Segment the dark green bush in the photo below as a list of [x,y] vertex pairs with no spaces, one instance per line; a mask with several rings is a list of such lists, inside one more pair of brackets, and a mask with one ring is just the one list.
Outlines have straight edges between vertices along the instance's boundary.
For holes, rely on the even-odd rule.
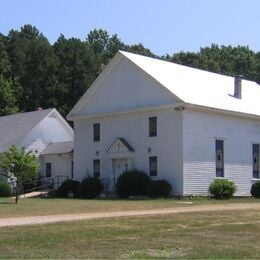
[[124,172],[118,177],[116,185],[116,192],[118,196],[123,198],[127,198],[130,196],[146,196],[147,194],[147,190],[150,179],[148,175],[144,172],[140,170],[134,169],[132,170],[128,170]]
[[151,180],[148,186],[148,195],[153,198],[165,197],[169,197],[172,189],[171,185],[165,180]]
[[234,182],[226,179],[216,179],[210,184],[209,188],[209,192],[210,196],[216,199],[228,199],[232,197],[236,190],[236,186],[235,186]]
[[84,178],[79,187],[79,191],[80,197],[89,199],[94,198],[98,196],[99,196],[103,189],[103,186],[100,180],[100,179],[92,177],[91,177]]
[[256,198],[260,198],[260,181],[258,181],[254,183],[251,188],[251,195]]
[[9,184],[4,182],[0,182],[0,197],[9,197],[11,194],[11,188]]
[[78,195],[78,191],[80,183],[80,182],[73,180],[65,180],[57,190],[56,193],[57,196],[62,197],[68,197],[68,193],[70,192],[74,192],[73,193],[76,198]]
[[56,198],[57,196],[57,191],[56,190],[52,190],[48,192],[47,197],[50,198]]

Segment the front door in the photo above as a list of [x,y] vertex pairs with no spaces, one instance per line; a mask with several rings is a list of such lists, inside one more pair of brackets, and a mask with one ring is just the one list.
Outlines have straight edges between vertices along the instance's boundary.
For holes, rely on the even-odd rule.
[[114,181],[114,185],[116,182],[118,177],[125,171],[129,169],[129,165],[128,165],[129,163],[127,158],[122,158],[124,159],[114,159],[113,162],[113,167]]

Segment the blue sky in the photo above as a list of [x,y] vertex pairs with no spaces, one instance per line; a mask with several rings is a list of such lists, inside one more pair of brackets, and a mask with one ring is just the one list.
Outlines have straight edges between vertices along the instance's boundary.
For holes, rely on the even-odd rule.
[[149,48],[156,54],[171,54],[181,51],[198,51],[200,47],[208,46],[212,43],[227,45],[247,45],[255,51],[260,51],[260,0],[0,0],[0,33],[7,34],[10,29],[18,29],[25,24],[35,25],[51,42],[55,41],[61,32],[67,37],[74,37],[85,39],[89,31],[95,28],[101,28],[106,30],[111,34],[117,33],[123,42],[130,44],[137,43],[143,43],[145,47]]

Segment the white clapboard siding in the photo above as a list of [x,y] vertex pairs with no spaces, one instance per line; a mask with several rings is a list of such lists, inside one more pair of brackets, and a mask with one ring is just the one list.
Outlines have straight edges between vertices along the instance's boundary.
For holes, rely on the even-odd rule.
[[222,115],[218,114],[190,111],[185,110],[183,117],[183,150],[185,189],[184,195],[206,195],[210,183],[215,177],[215,139],[224,139],[224,177],[234,181],[237,187],[236,195],[250,195],[250,189],[252,182],[252,143],[260,143],[260,122],[241,118]]
[[[74,152],[75,178],[80,180],[88,174],[93,174],[93,159],[100,159],[101,167],[101,178],[108,178],[111,185],[113,181],[113,175],[111,161],[107,152],[109,148],[117,138],[123,138],[134,148],[133,159],[134,167],[144,170],[148,173],[149,169],[149,156],[158,156],[158,174],[157,179],[165,179],[172,183],[174,194],[181,195],[183,191],[182,174],[182,125],[181,121],[182,119],[181,112],[177,112],[172,109],[166,109],[164,110],[157,110],[146,112],[131,113],[123,115],[118,115],[102,117],[91,119],[75,121],[75,137]],[[150,116],[157,116],[158,133],[158,137],[149,137],[148,126],[148,121]],[[101,137],[100,142],[93,142],[93,123],[100,123],[101,129]],[[151,152],[147,152],[150,146]]]

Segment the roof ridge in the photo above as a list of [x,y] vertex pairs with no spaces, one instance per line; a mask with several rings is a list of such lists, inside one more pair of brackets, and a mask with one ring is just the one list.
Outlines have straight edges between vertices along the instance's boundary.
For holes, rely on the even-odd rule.
[[47,108],[49,109],[44,109],[32,111],[23,112],[19,112],[12,114],[8,115],[0,116],[0,118],[9,117],[11,117],[23,115],[32,113],[43,112],[43,111],[45,112],[50,111],[56,108]]

